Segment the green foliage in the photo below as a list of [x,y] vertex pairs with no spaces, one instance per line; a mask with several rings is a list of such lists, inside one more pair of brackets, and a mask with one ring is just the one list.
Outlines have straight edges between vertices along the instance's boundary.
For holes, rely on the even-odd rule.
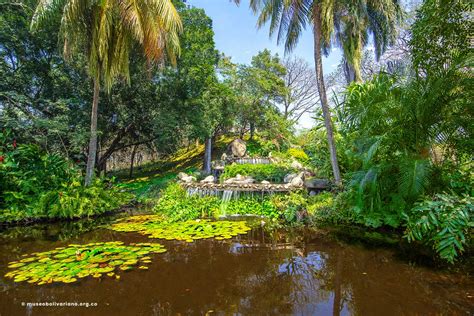
[[91,276],[95,278],[99,278],[105,274],[110,277],[121,278],[115,272],[119,270],[124,271],[132,269],[132,266],[140,264],[139,269],[149,269],[144,264],[151,262],[151,258],[146,255],[153,253],[161,253],[166,251],[162,245],[154,243],[133,243],[128,246],[123,245],[123,242],[118,241],[114,242],[104,242],[92,243],[84,245],[72,244],[66,247],[61,247],[45,252],[35,253],[29,256],[25,255],[18,261],[10,262],[7,267],[14,270],[4,275],[9,278],[13,278],[15,282],[27,282],[39,285],[55,283],[71,283],[76,282],[81,278]]
[[309,159],[309,157],[304,150],[303,150],[299,148],[291,148],[287,150],[287,154],[291,157],[292,157],[303,163],[307,163]]
[[474,198],[470,196],[459,197],[454,195],[442,194],[436,194],[433,199],[428,198],[423,201],[416,204],[415,207],[405,214],[407,225],[405,233],[405,237],[411,242],[415,240],[421,241],[431,246],[437,253],[439,257],[451,263],[464,251],[464,247],[469,244],[472,231],[474,227]]
[[292,223],[296,222],[300,220],[304,217],[304,213],[306,209],[307,203],[306,196],[300,193],[296,192],[291,192],[290,194],[280,195],[276,195],[271,198],[271,201],[279,213],[281,218],[288,223]]
[[154,208],[155,213],[164,215],[168,221],[182,221],[194,219],[202,217],[214,217],[219,211],[220,204],[219,201],[216,197],[205,197],[201,198],[197,196],[189,196],[184,188],[180,185],[176,183],[171,183],[160,193],[160,198]]
[[169,222],[174,222],[202,218],[217,217],[221,215],[252,215],[263,216],[275,221],[281,221],[289,223],[299,220],[297,212],[304,212],[306,204],[306,197],[300,193],[293,193],[286,195],[276,194],[270,197],[266,196],[248,196],[242,195],[237,199],[232,199],[224,205],[220,198],[213,196],[200,197],[196,195],[189,196],[183,188],[178,184],[172,182],[166,189],[162,191],[160,199],[154,208],[155,213],[164,217]]
[[0,221],[3,222],[44,218],[74,218],[99,214],[115,209],[131,200],[131,196],[120,191],[102,179],[97,179],[89,188],[81,185],[82,177],[79,171],[68,161],[59,155],[45,153],[37,145],[16,144],[16,141],[11,142],[6,131],[0,134],[0,199]]
[[423,2],[417,13],[417,18],[412,28],[412,36],[410,44],[412,51],[413,63],[418,74],[422,76],[438,76],[445,72],[447,68],[446,66],[460,61],[472,56],[472,47],[468,44],[474,30],[474,23],[472,19],[472,2],[465,0],[428,0]]
[[276,164],[233,164],[231,165],[226,165],[223,173],[221,176],[222,181],[236,176],[238,174],[245,176],[252,176],[255,180],[260,182],[264,180],[272,182],[277,182],[282,183],[284,178],[288,173],[293,173],[297,171],[293,169],[284,165]]

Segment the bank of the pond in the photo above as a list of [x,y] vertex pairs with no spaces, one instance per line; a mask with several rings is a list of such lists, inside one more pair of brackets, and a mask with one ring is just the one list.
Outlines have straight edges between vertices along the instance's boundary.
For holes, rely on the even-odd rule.
[[[57,315],[70,314],[79,315],[200,314],[212,313],[221,314],[336,314],[344,315],[469,314],[474,308],[472,297],[473,279],[464,271],[458,272],[436,269],[406,260],[393,242],[367,245],[356,238],[345,238],[352,233],[348,229],[271,228],[261,224],[260,219],[250,220],[252,231],[224,240],[206,239],[190,242],[149,238],[135,232],[118,232],[107,228],[114,220],[129,215],[124,214],[111,217],[67,223],[43,224],[3,229],[0,235],[0,314],[4,315]],[[147,270],[135,268],[120,273],[120,279],[87,277],[70,284],[35,285],[23,282],[15,283],[3,276],[8,272],[7,263],[21,259],[23,254],[50,251],[56,247],[120,241],[126,245],[146,242],[161,243],[167,252],[151,255]],[[95,305],[87,307],[24,307],[20,302],[40,302],[87,302]]]

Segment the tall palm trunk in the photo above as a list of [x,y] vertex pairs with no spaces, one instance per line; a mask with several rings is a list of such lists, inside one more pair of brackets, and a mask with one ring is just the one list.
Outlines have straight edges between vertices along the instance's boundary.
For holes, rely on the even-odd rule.
[[203,165],[203,170],[206,175],[210,174],[211,172],[211,167],[212,147],[212,137],[208,137],[205,141],[205,149]]
[[332,122],[326,92],[323,73],[321,45],[321,20],[320,5],[314,5],[313,10],[313,22],[314,28],[313,32],[314,36],[314,51],[315,67],[317,79],[317,83],[323,114],[326,130],[332,168],[335,181],[337,185],[341,185],[341,178],[337,158],[336,148],[334,139]]
[[90,135],[89,150],[87,164],[86,168],[85,185],[87,186],[91,184],[94,173],[94,170],[97,152],[97,125],[98,109],[100,86],[100,82],[99,78],[94,78],[94,87],[92,108],[91,115],[91,124]]

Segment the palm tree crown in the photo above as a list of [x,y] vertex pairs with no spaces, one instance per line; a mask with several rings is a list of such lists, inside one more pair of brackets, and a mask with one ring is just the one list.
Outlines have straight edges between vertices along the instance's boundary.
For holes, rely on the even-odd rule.
[[369,42],[370,35],[372,35],[375,53],[377,59],[381,56],[388,46],[394,42],[396,34],[396,24],[401,16],[401,11],[399,0],[322,0],[318,1],[312,0],[251,0],[250,6],[255,12],[259,12],[258,25],[260,27],[270,21],[270,35],[276,35],[278,43],[284,43],[286,51],[290,51],[296,46],[301,35],[307,24],[312,24],[314,20],[314,6],[318,6],[320,15],[322,47],[324,53],[329,54],[332,45],[336,45],[342,48],[345,58],[355,71],[356,80],[360,80],[360,64],[363,49]]
[[40,0],[33,17],[32,28],[38,27],[42,20],[49,18],[52,14],[61,11],[61,38],[64,44],[63,49],[64,56],[68,59],[77,49],[87,55],[89,71],[92,78],[97,79],[101,78],[105,86],[109,91],[115,78],[121,74],[129,81],[129,53],[134,42],[140,44],[143,48],[145,56],[151,61],[158,61],[167,55],[173,63],[179,51],[179,40],[178,35],[182,28],[181,20],[171,0],[65,0]]

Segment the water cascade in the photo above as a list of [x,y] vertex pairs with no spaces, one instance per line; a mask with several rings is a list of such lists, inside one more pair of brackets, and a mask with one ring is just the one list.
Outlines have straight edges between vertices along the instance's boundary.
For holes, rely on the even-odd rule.
[[224,216],[226,216],[226,210],[234,192],[235,191],[229,190],[225,190],[223,193],[220,208],[221,214]]

